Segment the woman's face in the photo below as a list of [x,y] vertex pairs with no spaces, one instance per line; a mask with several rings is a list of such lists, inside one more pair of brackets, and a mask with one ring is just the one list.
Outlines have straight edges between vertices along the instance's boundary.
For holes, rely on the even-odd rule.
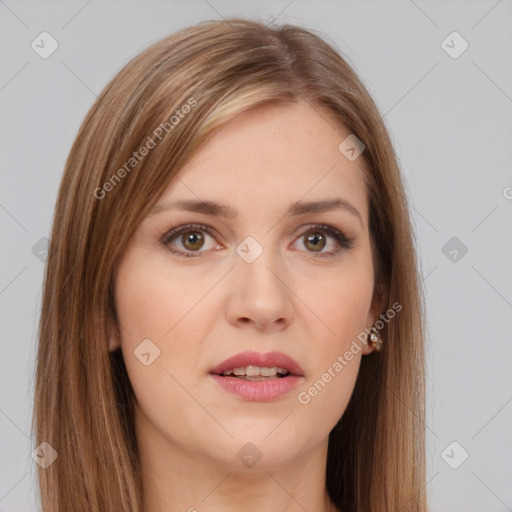
[[[259,469],[269,469],[295,462],[316,448],[326,449],[328,434],[345,411],[355,383],[362,355],[372,351],[368,346],[345,357],[357,336],[377,319],[377,309],[371,307],[374,279],[368,223],[368,204],[362,176],[362,159],[349,160],[337,147],[351,133],[336,125],[326,113],[301,102],[291,106],[267,106],[242,114],[223,127],[199,151],[159,199],[156,206],[134,232],[116,270],[114,293],[121,333],[110,340],[110,350],[120,347],[136,397],[136,433],[155,453],[199,455],[227,469],[241,471],[257,463]],[[188,211],[175,204],[184,201],[216,203],[235,213],[231,217],[204,207],[198,211]],[[287,210],[299,203],[339,201],[340,207]],[[227,365],[253,377],[212,375]],[[243,358],[218,366],[231,357],[251,351],[255,359]],[[277,377],[274,366],[289,370],[295,376]],[[295,360],[298,367],[279,357],[265,357],[273,351]],[[170,231],[191,224],[177,234]]]

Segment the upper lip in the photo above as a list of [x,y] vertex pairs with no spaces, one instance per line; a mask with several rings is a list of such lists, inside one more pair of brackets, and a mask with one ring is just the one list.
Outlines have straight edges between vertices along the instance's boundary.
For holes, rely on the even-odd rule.
[[300,365],[292,358],[283,353],[275,351],[264,353],[260,353],[252,351],[247,351],[233,356],[220,363],[209,371],[213,374],[221,374],[225,371],[240,367],[245,367],[251,365],[261,367],[280,367],[288,370],[289,374],[299,376],[303,376],[304,372]]

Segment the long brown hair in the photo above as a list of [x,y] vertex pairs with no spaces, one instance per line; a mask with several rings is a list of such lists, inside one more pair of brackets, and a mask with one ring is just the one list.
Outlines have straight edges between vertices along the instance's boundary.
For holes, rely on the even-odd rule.
[[121,327],[116,320],[111,284],[116,263],[133,231],[191,156],[214,131],[239,113],[270,102],[292,103],[304,99],[320,113],[324,111],[364,142],[363,158],[375,268],[375,295],[383,301],[382,313],[397,301],[403,310],[379,333],[384,340],[382,351],[363,358],[356,385],[347,409],[329,436],[326,483],[332,501],[344,511],[425,511],[423,296],[416,260],[415,245],[403,182],[385,124],[368,92],[341,54],[312,31],[290,25],[274,26],[242,19],[227,20],[202,22],[163,39],[134,58],[108,84],[85,117],[67,160],[55,209],[44,284],[35,380],[33,428],[37,445],[47,441],[59,455],[54,463],[38,472],[40,499],[44,512],[142,512],[142,490],[133,418],[133,393],[120,350],[108,352],[108,335]]

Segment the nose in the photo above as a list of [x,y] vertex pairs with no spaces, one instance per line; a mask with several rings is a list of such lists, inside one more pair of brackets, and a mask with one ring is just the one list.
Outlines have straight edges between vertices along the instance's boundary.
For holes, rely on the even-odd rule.
[[293,318],[293,305],[291,300],[290,277],[285,271],[285,267],[275,254],[269,250],[265,250],[254,262],[249,263],[239,256],[235,257],[234,266],[231,273],[229,285],[230,286],[227,313],[229,322],[238,327],[255,328],[261,331],[278,330],[285,329],[291,322]]

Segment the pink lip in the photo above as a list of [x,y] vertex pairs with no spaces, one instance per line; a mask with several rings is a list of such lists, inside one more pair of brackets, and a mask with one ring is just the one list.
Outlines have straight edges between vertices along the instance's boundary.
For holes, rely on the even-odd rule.
[[219,375],[224,371],[239,367],[245,367],[250,365],[262,367],[280,367],[286,369],[295,376],[304,376],[304,371],[297,362],[290,357],[283,353],[274,351],[262,354],[261,353],[248,351],[236,355],[227,359],[210,370],[210,373]]
[[[278,398],[290,392],[298,386],[300,382],[304,380],[304,371],[297,362],[285,354],[278,352],[273,352],[262,354],[255,352],[244,352],[229,358],[213,368],[210,372],[210,376],[225,390],[237,395],[246,400],[251,401],[270,401]],[[280,367],[288,370],[289,374],[284,377],[270,380],[254,381],[243,380],[234,377],[221,375],[223,371],[238,367],[245,367],[250,365],[265,367]]]
[[285,377],[271,380],[253,381],[242,380],[234,377],[211,374],[209,375],[225,390],[237,395],[246,400],[251,401],[257,401],[264,402],[276,399],[290,392],[297,387],[305,378],[301,376],[290,375]]

